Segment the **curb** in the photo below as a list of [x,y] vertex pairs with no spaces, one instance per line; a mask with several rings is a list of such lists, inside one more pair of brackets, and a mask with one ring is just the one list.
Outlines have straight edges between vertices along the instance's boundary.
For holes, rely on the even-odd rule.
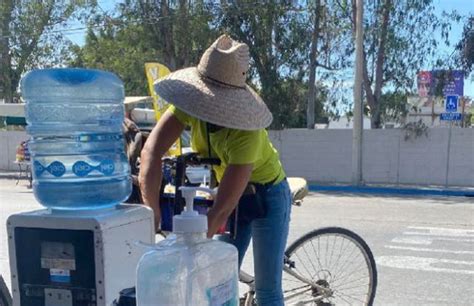
[[470,190],[455,190],[447,189],[425,188],[408,188],[386,187],[362,186],[347,186],[325,185],[319,185],[309,184],[309,190],[315,192],[325,191],[336,192],[355,193],[378,194],[405,195],[424,195],[447,196],[474,197],[474,189]]

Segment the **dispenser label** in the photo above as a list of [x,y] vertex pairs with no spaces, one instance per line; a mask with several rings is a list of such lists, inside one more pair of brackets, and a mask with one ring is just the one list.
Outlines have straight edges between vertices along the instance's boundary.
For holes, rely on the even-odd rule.
[[50,269],[50,280],[53,282],[65,283],[69,283],[71,279],[70,270],[60,269]]
[[56,177],[60,177],[64,175],[66,171],[65,165],[58,161],[55,161],[51,163],[51,164],[46,167],[41,164],[40,162],[36,161],[35,161],[33,165],[34,166],[34,170],[37,177],[41,176],[45,171]]
[[99,165],[95,166],[93,166],[84,161],[79,161],[75,163],[74,164],[72,168],[73,172],[76,176],[83,177],[87,176],[89,173],[95,170],[107,176],[112,175],[115,169],[115,166],[113,160],[103,160]]
[[207,290],[207,294],[209,299],[209,306],[237,306],[237,292],[234,280],[232,279],[222,284]]
[[74,246],[70,243],[55,242],[47,241],[43,241],[41,244],[41,268],[45,269],[54,270],[75,270],[76,268],[75,251]]

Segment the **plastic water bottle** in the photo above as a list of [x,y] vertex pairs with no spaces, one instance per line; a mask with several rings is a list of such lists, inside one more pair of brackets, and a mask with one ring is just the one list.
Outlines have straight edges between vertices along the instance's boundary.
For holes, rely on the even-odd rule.
[[207,217],[199,214],[193,210],[193,200],[197,190],[213,192],[209,189],[200,187],[180,187],[186,202],[186,208],[183,213],[173,218],[173,234],[156,245],[154,249],[144,254],[137,267],[137,278],[136,289],[138,306],[206,306],[237,306],[239,302],[238,285],[238,256],[237,249],[232,245],[219,241],[206,238],[207,228]]
[[104,208],[113,206],[125,200],[131,192],[131,182],[129,165],[126,157],[122,132],[122,123],[124,119],[124,90],[122,81],[114,74],[98,70],[78,69],[46,69],[44,70],[33,70],[23,77],[20,85],[22,96],[26,103],[25,112],[28,125],[26,130],[32,139],[29,144],[31,153],[33,177],[33,189],[36,199],[43,205],[50,208],[71,210]]

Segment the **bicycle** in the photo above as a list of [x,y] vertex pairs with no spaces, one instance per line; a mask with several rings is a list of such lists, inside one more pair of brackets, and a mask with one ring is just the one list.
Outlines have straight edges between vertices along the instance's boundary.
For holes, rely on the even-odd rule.
[[[325,227],[308,232],[290,244],[285,251],[284,265],[283,288],[285,304],[296,305],[310,305],[325,306],[346,304],[349,305],[373,305],[377,284],[377,272],[374,257],[367,243],[357,234],[347,229],[339,227]],[[219,163],[219,159],[203,158],[194,153],[187,153],[174,158],[165,158],[163,170],[165,174],[161,191],[162,223],[167,231],[172,229],[169,221],[171,215],[180,213],[184,206],[184,202],[179,187],[186,184],[186,165],[215,165]],[[246,284],[248,288],[240,302],[240,306],[249,306],[256,305],[254,277],[241,270],[240,275],[240,282]],[[307,183],[303,178],[289,178],[290,189],[292,189],[293,205],[300,206],[308,192]],[[175,189],[174,200],[164,196],[163,186],[173,182]],[[212,200],[200,199],[195,199],[195,206],[200,210],[208,208],[212,205]],[[174,207],[170,210],[169,204]]]

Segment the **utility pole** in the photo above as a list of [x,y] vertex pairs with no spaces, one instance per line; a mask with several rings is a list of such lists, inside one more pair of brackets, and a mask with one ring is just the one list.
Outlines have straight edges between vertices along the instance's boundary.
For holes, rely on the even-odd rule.
[[363,56],[363,0],[356,0],[355,36],[356,64],[354,84],[353,90],[354,108],[353,114],[354,114],[352,154],[352,184],[358,186],[362,184],[362,158],[363,126],[363,105],[362,101],[363,71],[363,64],[364,60]]

